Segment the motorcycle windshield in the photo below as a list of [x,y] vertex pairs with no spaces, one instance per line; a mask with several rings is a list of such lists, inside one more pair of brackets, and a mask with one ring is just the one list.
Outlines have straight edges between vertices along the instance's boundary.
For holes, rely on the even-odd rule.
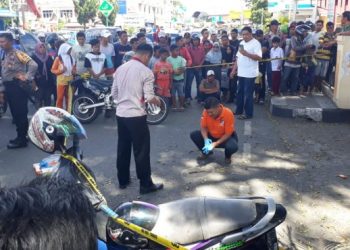
[[116,213],[122,218],[128,221],[141,227],[151,231],[155,225],[157,221],[159,214],[159,208],[156,206],[148,203],[135,201],[134,202],[130,202],[124,203],[116,209]]

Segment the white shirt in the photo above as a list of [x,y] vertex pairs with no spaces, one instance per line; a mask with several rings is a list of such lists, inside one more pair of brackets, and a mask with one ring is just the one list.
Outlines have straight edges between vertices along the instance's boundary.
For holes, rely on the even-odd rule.
[[138,117],[146,115],[145,106],[145,100],[150,100],[154,98],[154,75],[152,71],[146,66],[142,63],[134,59],[133,59],[128,62],[120,66],[114,75],[114,80],[112,88],[112,95],[117,106],[116,109],[116,115],[120,117]]
[[76,62],[77,74],[81,75],[87,71],[88,70],[84,67],[85,59],[86,54],[90,52],[91,50],[91,45],[89,44],[84,44],[84,46],[80,46],[79,44],[73,46],[71,54],[73,58],[74,58]]
[[[270,53],[270,57],[271,59],[276,58],[282,58],[284,57],[284,53],[282,48],[278,47],[276,48],[271,48]],[[282,61],[283,60],[273,60],[271,61],[272,71],[281,71]]]
[[319,41],[320,37],[324,35],[324,32],[323,31],[317,32],[316,31],[312,33],[312,44],[316,46],[316,48],[317,50],[320,44],[319,43]]
[[[89,68],[93,69],[92,70],[95,74],[99,74],[104,68],[107,68],[107,64],[106,57],[103,53],[96,54],[90,53],[88,53],[85,58],[88,61],[85,61],[85,67]],[[104,74],[100,76],[100,80],[101,79],[105,78],[105,74]]]
[[[259,62],[251,59],[245,56],[243,56],[238,50],[237,55],[238,77],[253,78],[257,77],[259,74]],[[243,39],[239,44],[244,46],[244,50],[251,54],[257,55],[261,57],[262,57],[262,51],[260,42],[253,38],[253,39],[246,43]]]

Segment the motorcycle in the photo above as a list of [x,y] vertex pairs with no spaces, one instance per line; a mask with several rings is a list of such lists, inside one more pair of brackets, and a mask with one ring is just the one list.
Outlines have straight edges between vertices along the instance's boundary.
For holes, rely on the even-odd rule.
[[[107,115],[115,110],[116,105],[111,94],[111,89],[113,81],[109,80],[91,79],[78,78],[71,82],[72,86],[77,90],[77,94],[73,97],[72,112],[74,115],[80,122],[85,124],[93,122],[104,109]],[[150,103],[146,103],[147,120],[148,124],[154,125],[162,123],[166,118],[168,114],[168,106],[166,102],[162,97],[158,96],[161,103],[160,107]]]
[[[39,112],[45,109],[55,115],[59,111],[63,121],[56,124],[51,122],[56,120],[52,118],[45,120],[45,132],[51,139],[56,137],[57,131],[61,130],[63,135],[57,140],[58,144],[51,152],[59,149],[59,154],[53,154],[34,165],[36,175],[48,174],[67,179],[83,185],[86,194],[97,211],[97,220],[99,235],[99,246],[103,249],[119,250],[124,249],[183,249],[210,250],[218,249],[263,250],[278,250],[278,243],[275,228],[285,220],[287,212],[283,206],[275,203],[272,198],[256,197],[236,197],[224,199],[205,197],[187,198],[157,205],[139,201],[127,202],[123,203],[113,210],[109,208],[105,198],[98,188],[93,172],[83,163],[79,137],[74,135],[72,145],[68,149],[65,145],[70,130],[79,130],[85,133],[84,129],[75,117],[56,108],[42,108]],[[35,140],[39,130],[30,127],[28,136],[35,145],[39,145]],[[38,119],[34,116],[32,121],[38,123]],[[46,142],[45,147],[51,146]],[[74,122],[74,126],[70,121]]]
[[7,103],[4,91],[4,88],[1,77],[0,78],[0,117],[2,117],[2,115],[6,113],[8,104]]

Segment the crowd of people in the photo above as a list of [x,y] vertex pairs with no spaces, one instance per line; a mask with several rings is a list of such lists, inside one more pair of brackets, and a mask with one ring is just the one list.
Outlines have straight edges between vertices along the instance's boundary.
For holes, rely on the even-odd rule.
[[[329,82],[336,62],[337,35],[349,35],[350,11],[344,11],[342,18],[342,31],[336,32],[333,22],[324,23],[321,19],[316,22],[291,22],[287,29],[280,27],[278,20],[272,20],[268,27],[268,31],[256,30],[254,33],[250,27],[245,27],[239,32],[236,28],[229,31],[211,32],[206,28],[201,31],[201,35],[186,33],[182,36],[178,36],[173,43],[165,33],[158,29],[154,34],[154,43],[148,39],[143,28],[135,37],[130,39],[126,31],[118,32],[119,42],[111,44],[111,33],[107,30],[101,31],[100,38],[87,41],[84,32],[77,32],[77,44],[73,46],[63,41],[49,41],[49,45],[42,42],[37,44],[34,54],[30,57],[15,49],[11,34],[1,33],[2,63],[2,78],[6,87],[7,99],[18,130],[27,131],[23,116],[27,114],[27,108],[12,104],[12,98],[18,99],[17,89],[12,92],[10,82],[19,82],[23,88],[25,81],[35,81],[35,104],[37,108],[44,106],[53,105],[71,111],[74,89],[69,85],[75,76],[86,74],[95,79],[112,79],[119,67],[128,62],[135,56],[138,47],[144,44],[152,45],[153,51],[148,67],[154,73],[154,82],[157,94],[165,98],[171,106],[173,111],[183,111],[191,105],[191,101],[195,98],[202,104],[207,98],[215,96],[224,103],[237,103],[236,114],[241,119],[248,119],[253,117],[254,102],[263,104],[267,93],[274,95],[285,95],[310,94],[314,91],[320,91],[322,81]],[[26,141],[23,136],[24,132],[19,132],[15,142],[9,144],[9,148],[26,147]],[[195,91],[191,88],[195,81]]]

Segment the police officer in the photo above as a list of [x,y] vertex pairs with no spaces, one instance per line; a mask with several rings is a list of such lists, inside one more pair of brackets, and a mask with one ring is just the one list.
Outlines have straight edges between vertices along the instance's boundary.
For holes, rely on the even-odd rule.
[[27,54],[13,48],[14,39],[12,33],[0,33],[0,47],[4,50],[4,55],[1,59],[1,66],[2,70],[1,73],[3,84],[4,82],[6,96],[17,131],[17,137],[13,140],[11,140],[7,146],[10,149],[25,147],[27,146],[27,141],[26,136],[28,128],[28,109],[27,105],[28,99],[28,95],[24,88],[26,87],[25,84],[27,84],[33,80],[38,66]]

